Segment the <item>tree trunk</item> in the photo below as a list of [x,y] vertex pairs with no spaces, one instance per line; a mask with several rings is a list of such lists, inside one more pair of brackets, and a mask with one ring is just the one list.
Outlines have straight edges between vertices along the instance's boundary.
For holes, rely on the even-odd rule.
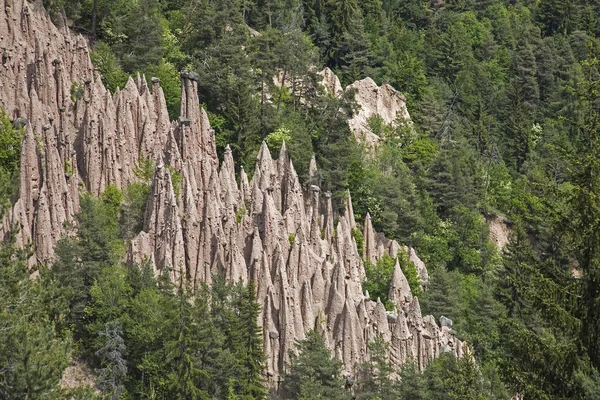
[[94,0],[93,5],[92,18],[91,37],[92,45],[96,38],[97,12],[98,0]]

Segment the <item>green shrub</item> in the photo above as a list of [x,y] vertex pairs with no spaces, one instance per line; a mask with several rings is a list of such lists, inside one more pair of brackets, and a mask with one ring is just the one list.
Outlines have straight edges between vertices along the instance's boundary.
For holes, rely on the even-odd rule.
[[20,167],[20,160],[21,144],[23,136],[23,128],[15,128],[3,110],[0,109],[0,216],[11,206],[10,201],[18,186],[18,179]]
[[[367,279],[363,284],[363,289],[368,290],[370,298],[374,300],[380,299],[386,305],[386,309],[390,310],[394,307],[393,303],[388,301],[388,296],[391,282],[395,266],[396,260],[387,254],[384,254],[375,264],[365,261],[365,270]],[[397,255],[399,264],[409,284],[411,291],[414,296],[420,296],[422,292],[419,275],[417,270],[413,263],[409,261],[407,253],[401,249]]]
[[82,97],[83,99],[84,92],[84,88],[82,84],[78,82],[73,82],[70,90],[71,100],[75,103],[77,103]]
[[283,126],[281,126],[273,132],[268,135],[265,140],[270,149],[272,153],[276,154],[282,146],[283,142],[289,143],[292,138],[290,134],[290,130]]
[[363,252],[364,246],[364,238],[362,233],[360,229],[358,228],[352,228],[351,232],[352,236],[355,240],[359,254]]
[[94,47],[90,55],[91,60],[94,66],[102,78],[104,86],[114,93],[119,88],[123,88],[127,81],[128,75],[122,69],[118,62],[117,58],[108,44],[103,42],[97,42]]
[[121,234],[126,239],[132,239],[136,235],[142,231],[144,222],[144,216],[147,200],[150,193],[150,184],[143,182],[134,182],[126,187],[124,199],[122,203],[120,224],[121,226]]
[[158,65],[152,65],[146,68],[144,71],[146,79],[150,80],[152,77],[156,77],[160,79],[160,85],[164,94],[169,116],[171,120],[175,120],[180,115],[181,93],[181,85],[179,72],[173,64],[163,59]]
[[135,176],[141,179],[149,184],[153,178],[156,166],[155,162],[150,157],[146,157],[142,154],[139,159],[137,163],[135,164],[133,172],[134,172]]
[[295,242],[296,236],[296,234],[294,233],[288,235],[288,240],[291,246],[293,246]]
[[387,304],[389,289],[395,265],[395,261],[390,255],[385,254],[374,264],[368,261],[365,261],[365,270],[367,279],[363,284],[363,289],[368,291],[371,299],[375,301],[379,298],[383,304]]
[[183,180],[183,179],[182,175],[171,166],[170,165],[166,165],[166,167],[169,171],[171,176],[171,180],[175,194],[178,198],[181,192],[181,184]]
[[246,209],[245,205],[242,205],[236,212],[236,222],[237,224],[241,223],[242,220],[244,215],[246,214]]

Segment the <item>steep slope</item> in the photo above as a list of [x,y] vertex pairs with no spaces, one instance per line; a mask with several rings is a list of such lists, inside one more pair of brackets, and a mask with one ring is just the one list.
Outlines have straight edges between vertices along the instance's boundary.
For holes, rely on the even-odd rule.
[[[361,282],[366,278],[362,258],[374,261],[385,252],[395,257],[401,245],[374,232],[368,216],[365,222],[365,250],[361,256],[351,231],[356,226],[349,197],[343,215],[334,214],[330,194],[313,185],[308,193],[304,193],[284,144],[278,158],[274,160],[263,142],[251,181],[242,170],[238,183],[230,150],[226,151],[223,162],[219,167],[214,136],[205,111],[199,107],[196,73],[182,71],[181,117],[175,122],[169,122],[164,96],[157,78],[149,88],[144,77],[131,78],[123,89],[111,95],[94,72],[84,38],[74,37],[68,29],[55,27],[43,10],[24,1],[0,0],[1,105],[13,119],[26,118],[28,122],[22,148],[21,178],[17,200],[3,220],[2,233],[17,227],[19,244],[33,243],[36,252],[31,262],[52,262],[54,246],[63,232],[63,225],[77,213],[79,190],[100,194],[109,183],[121,188],[137,180],[136,165],[142,157],[151,157],[157,164],[147,205],[143,231],[132,240],[128,255],[129,263],[150,260],[158,273],[167,270],[174,282],[187,281],[193,288],[203,281],[210,282],[213,274],[223,269],[228,279],[256,283],[270,383],[276,382],[296,339],[302,339],[309,328],[320,331],[336,356],[344,362],[347,375],[353,375],[358,364],[368,359],[367,344],[378,334],[390,343],[390,359],[398,366],[413,356],[421,367],[444,350],[461,356],[464,345],[453,336],[448,326],[439,327],[432,317],[422,317],[418,299],[413,297],[400,267],[396,265],[390,294],[398,309],[387,313],[382,303],[372,301],[362,293]],[[424,264],[409,250],[424,283],[428,280]],[[172,183],[172,170],[182,177],[178,188]]]

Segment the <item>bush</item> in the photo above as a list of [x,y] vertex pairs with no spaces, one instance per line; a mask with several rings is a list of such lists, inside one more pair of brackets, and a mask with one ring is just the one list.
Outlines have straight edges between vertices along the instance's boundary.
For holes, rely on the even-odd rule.
[[279,151],[282,146],[284,142],[289,143],[291,139],[290,130],[283,126],[281,126],[273,132],[268,135],[265,140],[270,149],[273,154],[275,154]]
[[83,99],[84,92],[84,88],[82,84],[78,82],[73,82],[70,91],[71,98],[72,102],[77,103],[82,97]]
[[0,215],[4,213],[10,206],[10,201],[18,186],[18,179],[20,167],[20,160],[21,144],[23,136],[23,130],[19,128],[15,128],[3,110],[0,109]]
[[[394,305],[392,302],[388,302],[388,296],[391,282],[395,266],[396,260],[387,254],[384,254],[375,265],[365,260],[365,269],[367,281],[363,282],[363,289],[368,290],[370,298],[375,301],[379,298],[381,302],[385,304],[387,309],[392,309]],[[419,297],[422,293],[420,278],[417,270],[413,263],[409,261],[407,253],[402,250],[396,255],[401,268],[409,284],[412,294]]]
[[394,269],[395,261],[391,256],[384,254],[375,265],[365,260],[365,270],[367,279],[363,284],[363,289],[368,291],[371,299],[374,300],[380,299],[385,304],[387,303],[390,284]]
[[146,79],[149,80],[153,77],[156,77],[160,79],[160,84],[164,94],[166,102],[168,113],[171,120],[175,120],[180,115],[181,95],[181,85],[179,73],[174,65],[166,60],[162,59],[158,65],[152,65],[146,68],[144,71]]
[[109,45],[103,42],[97,42],[90,54],[91,61],[102,78],[105,86],[107,88],[113,93],[119,88],[124,87],[129,76],[124,72],[119,64],[117,59]]

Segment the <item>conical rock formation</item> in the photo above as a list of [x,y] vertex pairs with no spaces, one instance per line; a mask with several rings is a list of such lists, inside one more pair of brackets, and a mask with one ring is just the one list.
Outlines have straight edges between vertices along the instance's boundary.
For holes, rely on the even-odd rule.
[[[36,262],[51,262],[55,245],[67,223],[79,209],[78,194],[82,188],[99,195],[109,184],[122,188],[139,179],[137,166],[147,157],[157,165],[147,203],[143,231],[132,240],[127,260],[131,263],[151,262],[157,273],[167,271],[175,283],[184,281],[193,287],[204,281],[210,283],[213,275],[222,270],[230,280],[254,281],[260,306],[266,356],[266,371],[270,383],[276,382],[296,341],[312,328],[323,334],[333,353],[343,361],[346,375],[355,375],[358,365],[368,359],[367,344],[377,335],[390,343],[390,359],[398,366],[413,356],[421,368],[443,350],[461,354],[463,345],[446,326],[440,328],[431,318],[422,317],[417,297],[413,297],[399,267],[391,291],[398,312],[386,312],[382,304],[364,297],[361,285],[365,278],[364,264],[351,231],[356,227],[350,198],[341,216],[333,210],[330,194],[313,185],[304,193],[285,147],[275,161],[264,142],[258,155],[255,170],[250,182],[243,170],[237,184],[232,156],[228,151],[219,167],[214,136],[205,111],[198,106],[197,74],[182,71],[181,117],[174,123],[169,122],[163,92],[157,79],[149,88],[144,77],[131,78],[123,89],[113,94],[105,89],[91,64],[85,40],[64,28],[56,28],[44,11],[22,0],[0,0],[0,73],[1,107],[13,118],[28,118],[22,149],[21,177],[18,198],[3,220],[1,233],[5,235],[15,224],[19,229],[18,244],[34,244]],[[395,257],[401,246],[374,231],[368,217],[365,223],[365,249],[362,257],[374,263],[385,252]],[[387,88],[373,108],[391,107],[385,99]],[[423,280],[427,269],[414,259]],[[81,96],[71,98],[71,88],[81,89]],[[311,163],[311,176],[316,176],[316,163]],[[174,185],[173,174],[180,175],[180,184]]]

